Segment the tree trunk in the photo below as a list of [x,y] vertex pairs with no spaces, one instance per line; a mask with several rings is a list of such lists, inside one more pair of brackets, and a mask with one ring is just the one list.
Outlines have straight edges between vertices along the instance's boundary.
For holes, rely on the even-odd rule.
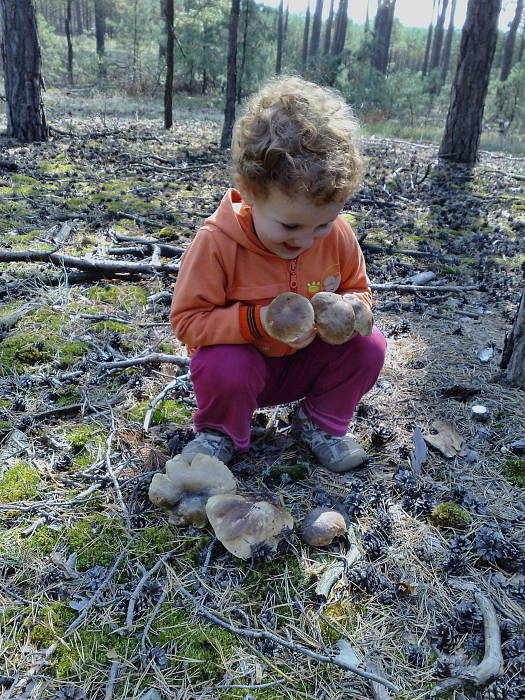
[[242,51],[237,84],[237,103],[240,103],[242,96],[242,87],[244,79],[244,73],[246,64],[247,50],[247,42],[249,27],[250,4],[251,0],[244,0],[244,24],[243,28]]
[[458,63],[453,83],[445,130],[439,153],[441,158],[455,162],[473,164],[477,158],[485,100],[490,76],[490,71],[496,47],[498,19],[501,7],[501,0],[469,0],[466,19],[462,32]]
[[174,4],[173,0],[164,0],[164,14],[166,37],[166,74],[164,96],[164,125],[165,129],[170,129],[173,123],[173,117],[172,113],[173,103],[173,88],[174,66]]
[[322,15],[324,0],[316,0],[316,7],[313,19],[311,38],[310,42],[309,57],[311,59],[315,59],[319,50],[322,19]]
[[447,31],[444,44],[442,60],[442,66],[440,79],[442,84],[445,83],[450,61],[451,48],[454,30],[454,19],[456,7],[456,0],[452,0],[449,25]]
[[380,0],[378,7],[374,24],[374,37],[371,61],[373,68],[385,75],[387,70],[391,35],[395,6],[395,0]]
[[448,4],[448,0],[442,0],[442,5],[441,12],[438,17],[434,33],[434,38],[429,67],[429,72],[439,67],[440,63],[441,51],[443,41],[445,17]]
[[336,17],[334,36],[333,38],[331,54],[334,56],[339,56],[343,53],[346,37],[348,17],[348,0],[340,0],[338,11]]
[[41,71],[41,52],[38,38],[35,8],[32,0],[0,0],[1,19],[3,32],[2,55],[5,77],[5,94],[7,105],[7,135],[23,142],[45,141],[48,137],[48,130],[42,96],[43,81]]
[[280,0],[278,14],[278,20],[277,43],[276,58],[275,73],[280,76],[282,69],[282,63],[283,41],[283,32],[284,28],[283,23],[283,0]]
[[65,27],[65,31],[67,42],[67,61],[68,83],[70,86],[74,86],[73,71],[73,48],[71,36],[72,0],[67,0],[66,13]]
[[94,0],[95,20],[96,47],[98,71],[98,81],[102,82],[106,79],[107,75],[105,52],[106,17],[105,0]]
[[237,37],[240,9],[240,0],[232,0],[231,5],[229,25],[228,48],[227,73],[225,115],[220,145],[221,149],[226,149],[230,147],[233,126],[235,119],[236,95],[237,65]]
[[324,38],[323,55],[328,55],[330,49],[331,39],[333,20],[334,0],[330,0],[330,4],[329,15],[326,26]]
[[426,44],[425,52],[424,56],[423,65],[421,70],[422,76],[426,76],[428,72],[428,68],[430,53],[431,43],[432,45],[433,27],[434,16],[435,10],[436,0],[433,0],[432,17],[428,28]]
[[288,4],[286,5],[285,18],[284,24],[283,37],[284,41],[286,41],[288,33],[289,12],[289,8]]
[[364,26],[364,37],[365,41],[367,40],[370,29],[369,8],[369,1],[371,0],[367,0],[366,14]]
[[518,54],[518,59],[517,57],[518,62],[522,61],[524,55],[525,45],[525,20],[523,24],[523,25],[521,38],[519,51]]
[[76,0],[75,4],[76,24],[77,34],[80,35],[83,33],[83,26],[82,15],[81,0]]
[[522,16],[524,4],[524,0],[517,0],[517,4],[515,14],[511,24],[505,41],[500,78],[502,82],[506,80],[512,68],[513,62],[513,55],[516,35]]
[[302,64],[303,68],[306,67],[307,60],[308,56],[308,41],[309,37],[310,15],[310,5],[308,1],[306,13],[303,35],[302,52]]
[[502,359],[500,365],[502,369],[507,369],[506,376],[507,380],[513,385],[525,388],[525,291],[523,291],[517,313],[509,336],[505,335],[505,340]]

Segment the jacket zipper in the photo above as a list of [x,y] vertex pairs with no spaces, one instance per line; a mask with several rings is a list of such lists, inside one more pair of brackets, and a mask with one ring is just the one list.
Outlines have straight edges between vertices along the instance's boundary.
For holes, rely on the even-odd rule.
[[289,283],[291,291],[296,292],[298,286],[297,281],[297,258],[292,260],[291,259],[290,268],[290,278]]

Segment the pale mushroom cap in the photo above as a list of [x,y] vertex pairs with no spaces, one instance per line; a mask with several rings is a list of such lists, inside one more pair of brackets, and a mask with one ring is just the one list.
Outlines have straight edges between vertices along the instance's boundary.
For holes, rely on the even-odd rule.
[[271,336],[284,342],[292,342],[308,331],[312,327],[314,320],[314,312],[308,299],[301,295],[291,292],[286,292],[276,297],[270,304],[267,311],[266,320],[266,327]]
[[355,318],[352,306],[346,302],[342,296],[331,292],[319,292],[312,297],[311,303],[314,309],[315,317],[315,321],[319,334],[324,341],[330,344],[338,345],[348,341],[353,336]]
[[325,546],[330,544],[334,538],[345,533],[347,529],[344,517],[337,511],[319,507],[312,511],[304,518],[301,529],[301,537],[304,542],[311,546]]
[[216,536],[231,553],[240,558],[249,558],[252,553],[252,546],[265,542],[275,551],[279,537],[283,530],[293,528],[293,518],[288,511],[263,501],[252,502],[241,496],[226,494],[211,497],[206,504],[206,513]]
[[220,493],[231,493],[236,491],[236,480],[232,473],[223,462],[212,456],[201,454],[197,454],[189,465],[182,455],[178,455],[166,463],[166,475],[178,490],[190,493],[200,493],[205,492],[210,496]]
[[355,329],[361,336],[369,336],[372,334],[373,326],[373,315],[369,306],[355,295],[351,294],[347,294],[343,298],[345,302],[351,305],[355,316]]
[[150,484],[148,493],[150,501],[155,505],[166,510],[174,507],[181,500],[181,492],[169,478],[163,474],[154,474],[154,475]]

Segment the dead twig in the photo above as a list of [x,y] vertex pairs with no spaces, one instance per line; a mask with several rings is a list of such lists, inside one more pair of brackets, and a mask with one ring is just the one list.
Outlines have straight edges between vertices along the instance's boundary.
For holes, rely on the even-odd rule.
[[174,355],[159,353],[150,353],[150,354],[113,362],[103,362],[99,365],[102,369],[111,370],[144,364],[157,363],[172,363],[181,366],[189,366],[190,362],[190,358],[186,358]]
[[458,286],[436,286],[438,285],[431,286],[396,284],[371,284],[370,286],[373,291],[399,291],[411,293],[422,292],[461,292],[475,290],[479,289],[476,285]]
[[160,569],[177,550],[179,548],[175,548],[166,553],[154,566],[143,574],[131,596],[128,603],[125,626],[128,631],[131,630],[133,623],[133,619],[136,603],[147,580]]

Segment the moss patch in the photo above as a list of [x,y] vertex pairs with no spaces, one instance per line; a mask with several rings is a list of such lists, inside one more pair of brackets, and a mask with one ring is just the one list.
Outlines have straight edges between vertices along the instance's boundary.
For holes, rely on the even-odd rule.
[[109,285],[105,286],[101,285],[97,285],[87,290],[87,297],[93,301],[98,301],[115,306],[117,308],[125,310],[130,310],[135,308],[144,306],[147,302],[147,291],[141,287],[130,285]]
[[5,339],[0,346],[0,375],[5,373],[11,368],[21,372],[37,364],[46,363],[56,360],[61,367],[66,367],[72,364],[88,350],[87,344],[80,341],[69,342],[57,335],[47,335],[43,333],[26,332],[15,334]]
[[117,553],[121,551],[127,539],[124,526],[117,520],[98,513],[95,513],[79,520],[71,530],[68,536],[69,544],[72,551],[78,554],[77,564],[79,569],[84,570],[96,565],[111,566],[114,562]]
[[451,502],[443,503],[435,507],[429,517],[430,521],[437,527],[447,527],[458,528],[465,527],[472,520],[468,512],[458,504]]
[[519,487],[525,488],[525,459],[508,459],[502,466],[502,471],[508,481]]
[[6,470],[0,482],[0,502],[5,504],[34,498],[37,492],[37,488],[40,482],[40,472],[23,461]]
[[[155,407],[152,417],[152,425],[157,425],[172,422],[187,422],[191,417],[192,411],[180,402],[173,400],[166,400]],[[143,422],[147,410],[150,402],[148,401],[143,401],[127,411],[127,417],[132,421]]]

